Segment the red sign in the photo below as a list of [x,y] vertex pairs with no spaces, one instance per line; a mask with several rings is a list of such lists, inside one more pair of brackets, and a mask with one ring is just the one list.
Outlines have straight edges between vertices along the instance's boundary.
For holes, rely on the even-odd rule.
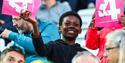
[[32,12],[32,16],[35,16],[41,2],[40,0],[3,0],[2,13],[5,14],[17,16],[19,16],[19,15],[23,10],[27,10],[31,12]]
[[96,26],[99,27],[120,27],[121,26],[118,22],[118,18],[122,15],[123,15],[124,10],[123,7],[123,0],[96,0]]

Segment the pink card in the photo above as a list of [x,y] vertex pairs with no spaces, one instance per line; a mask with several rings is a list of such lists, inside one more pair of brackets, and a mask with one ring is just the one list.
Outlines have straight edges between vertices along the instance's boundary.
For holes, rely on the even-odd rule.
[[19,15],[23,10],[27,10],[31,12],[32,12],[32,16],[36,16],[36,14],[41,2],[40,0],[3,0],[2,13],[5,14],[17,16],[19,16]]
[[121,27],[121,25],[117,22],[119,21],[118,18],[122,15],[123,15],[124,10],[123,7],[123,0],[96,0],[96,26],[99,27]]

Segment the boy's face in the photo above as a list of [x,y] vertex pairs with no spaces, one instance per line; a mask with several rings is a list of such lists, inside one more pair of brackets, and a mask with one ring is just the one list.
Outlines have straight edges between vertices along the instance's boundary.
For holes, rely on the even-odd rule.
[[2,63],[25,63],[25,61],[24,56],[19,53],[15,51],[10,51],[12,52],[8,52],[5,56],[2,61]]
[[75,38],[79,35],[77,34],[81,33],[81,31],[80,22],[78,18],[74,16],[66,16],[68,17],[64,17],[63,21],[61,26],[59,26],[60,28],[61,33],[62,32],[63,37],[68,38],[76,39]]

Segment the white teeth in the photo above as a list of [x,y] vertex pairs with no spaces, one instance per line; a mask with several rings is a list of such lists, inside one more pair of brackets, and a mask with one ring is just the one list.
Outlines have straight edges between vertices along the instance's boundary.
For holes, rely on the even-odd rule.
[[67,31],[70,33],[74,33],[74,31]]

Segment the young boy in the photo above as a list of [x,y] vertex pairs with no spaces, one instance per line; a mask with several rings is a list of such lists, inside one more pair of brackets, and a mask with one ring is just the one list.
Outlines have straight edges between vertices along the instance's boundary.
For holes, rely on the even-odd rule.
[[65,13],[60,17],[59,24],[59,30],[62,34],[62,39],[57,39],[59,40],[49,42],[48,44],[44,44],[43,40],[41,39],[42,37],[40,35],[37,24],[37,21],[32,19],[33,18],[26,17],[27,12],[22,15],[22,18],[32,23],[33,25],[34,31],[33,36],[32,40],[33,38],[33,42],[36,52],[37,50],[38,55],[42,56],[43,57],[45,56],[46,57],[50,60],[55,63],[71,63],[72,58],[75,56],[78,51],[87,51],[81,47],[80,46],[79,44],[75,43],[75,41],[79,33],[81,33],[82,29],[81,30],[82,22],[82,21],[79,15],[76,13],[72,11],[69,11]]

